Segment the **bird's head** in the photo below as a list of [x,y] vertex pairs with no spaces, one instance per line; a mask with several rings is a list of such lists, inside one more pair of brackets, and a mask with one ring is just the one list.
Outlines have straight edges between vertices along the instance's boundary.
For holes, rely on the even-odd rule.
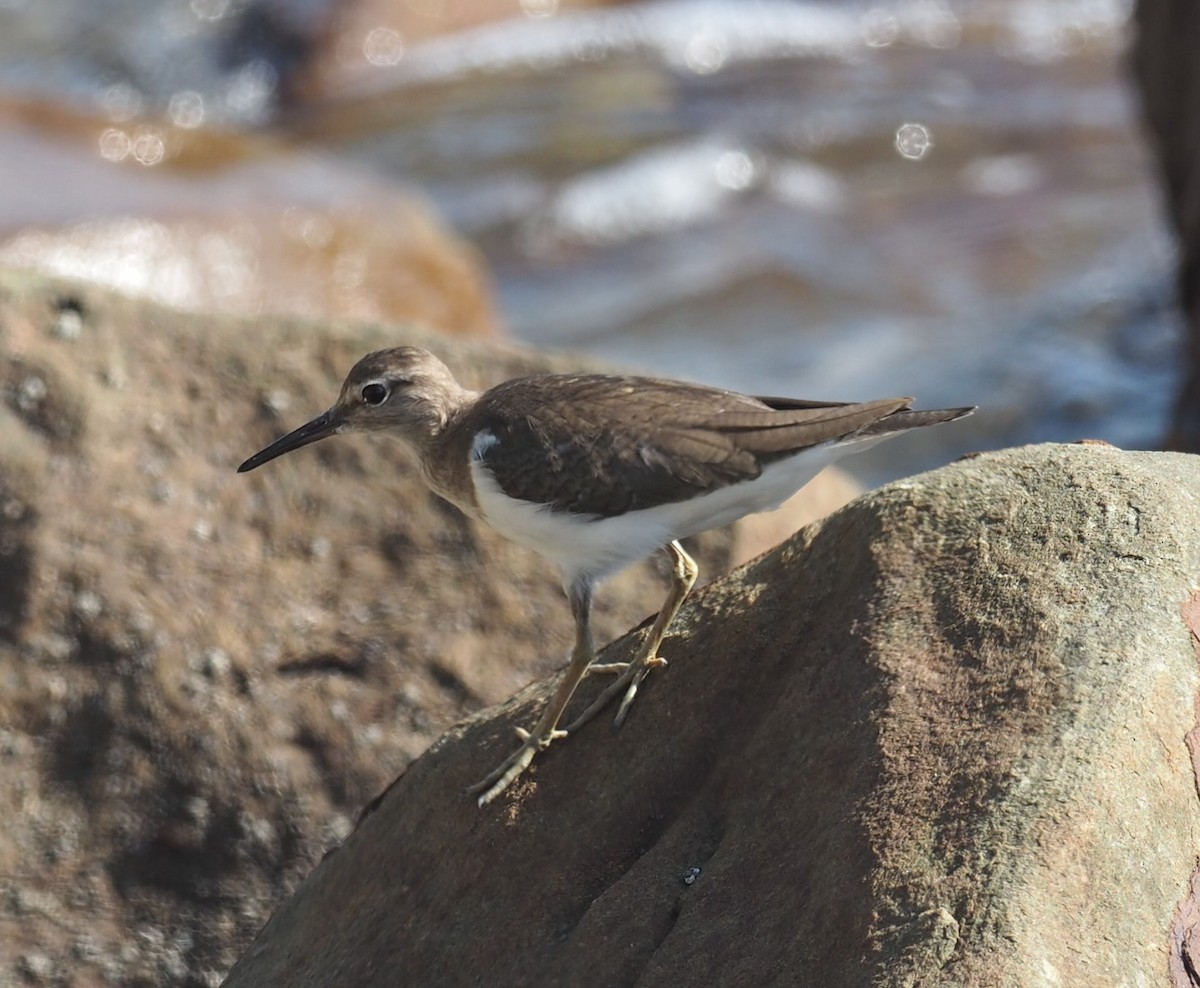
[[237,472],[249,471],[279,456],[332,435],[352,432],[389,431],[419,449],[444,427],[454,411],[470,394],[459,385],[445,365],[429,352],[415,347],[400,347],[373,352],[362,358],[348,373],[336,401],[327,411],[272,443],[240,465]]

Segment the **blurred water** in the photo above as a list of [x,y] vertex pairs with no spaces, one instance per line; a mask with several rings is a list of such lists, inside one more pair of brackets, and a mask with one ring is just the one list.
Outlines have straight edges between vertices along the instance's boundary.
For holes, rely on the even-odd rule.
[[[863,466],[872,481],[935,463],[965,449],[1025,441],[1098,437],[1126,446],[1152,445],[1160,434],[1176,380],[1178,329],[1170,305],[1171,252],[1121,67],[1129,5],[1121,0],[991,0],[857,4],[753,0],[666,0],[506,21],[411,45],[384,27],[369,35],[358,58],[323,96],[278,109],[279,50],[243,28],[252,5],[224,2],[0,0],[0,86],[42,86],[59,98],[156,108],[173,117],[198,111],[242,128],[269,117],[287,139],[356,173],[417,184],[489,259],[505,318],[515,335],[532,343],[574,347],[658,374],[689,377],[758,392],[847,399],[913,393],[925,404],[979,403],[984,411],[971,422],[880,448]],[[102,9],[139,12],[136,30],[80,35],[78,27],[104,23]],[[323,3],[269,3],[277,22],[300,24],[319,16]],[[75,29],[76,46],[52,44],[54,17]],[[3,31],[14,17],[37,28]],[[147,39],[172,24],[161,46]]]
[[[1173,389],[1177,331],[1169,305],[1170,251],[1120,66],[1128,6],[1114,2],[837,5],[670,0],[549,21],[492,27],[427,46],[378,80],[379,102],[359,104],[326,146],[391,175],[416,176],[449,216],[483,246],[496,272],[505,311],[516,334],[537,343],[570,344],[621,362],[752,391],[838,397],[914,392],[928,403],[979,402],[985,409],[972,428],[929,442],[973,444],[1098,436],[1123,445],[1154,444]],[[946,450],[883,450],[867,472],[874,479]]]

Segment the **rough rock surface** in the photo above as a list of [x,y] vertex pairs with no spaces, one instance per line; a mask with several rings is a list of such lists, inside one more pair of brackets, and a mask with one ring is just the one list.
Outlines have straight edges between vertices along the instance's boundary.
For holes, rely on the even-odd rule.
[[[394,329],[188,315],[86,286],[0,271],[0,820],[0,985],[204,985],[218,982],[286,894],[349,829],[360,809],[451,724],[560,666],[573,638],[557,575],[534,556],[501,540],[429,495],[396,443],[383,439],[332,440],[243,477],[233,471],[242,458],[329,404],[346,369],[367,349],[409,341],[434,348],[470,383],[485,384],[528,370],[577,367],[580,363]],[[667,586],[657,566],[647,564],[604,586],[597,600],[598,637],[620,633],[655,609]],[[725,533],[706,536],[696,547],[705,579],[724,568],[732,539]]]
[[1130,63],[1141,97],[1144,116],[1159,159],[1167,212],[1180,241],[1179,292],[1188,332],[1186,373],[1165,444],[1168,448],[1200,453],[1200,63],[1195,56],[1200,44],[1200,8],[1191,0],[1138,0],[1135,16],[1136,30]]
[[[462,790],[502,755],[552,685],[545,682],[451,730],[409,769],[281,908],[227,980],[228,988],[345,985],[628,985],[1017,986],[1165,984],[1186,934],[1179,924],[1200,845],[1200,803],[1187,739],[1196,726],[1197,663],[1184,613],[1200,574],[1200,459],[1079,445],[1031,447],[978,456],[870,494],[691,600],[663,651],[671,666],[651,678],[620,733],[599,720],[548,752],[515,790],[481,812]],[[630,651],[631,636],[611,646],[610,660]]]

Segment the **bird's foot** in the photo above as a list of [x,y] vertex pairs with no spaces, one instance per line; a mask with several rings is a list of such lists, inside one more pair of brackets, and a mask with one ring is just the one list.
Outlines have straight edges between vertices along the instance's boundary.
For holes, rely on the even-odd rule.
[[[565,738],[569,735],[566,730],[556,730],[551,731],[541,742],[541,748],[544,750],[552,741]],[[515,728],[516,737],[523,742],[528,741],[533,737],[532,732],[520,727]]]
[[585,677],[591,676],[597,674],[604,675],[613,674],[618,675],[624,673],[629,666],[629,662],[615,662],[613,663],[599,663],[589,666],[585,673]]
[[[625,673],[630,666],[631,662],[615,662],[611,663],[600,663],[589,666],[584,675],[589,676],[593,674],[606,674],[619,675]],[[645,663],[651,667],[667,666],[667,660],[657,656],[653,656]]]
[[621,727],[635,698],[641,683],[653,668],[658,664],[666,664],[659,659],[659,663],[648,662],[636,667],[618,708],[614,721],[614,727]]
[[[566,729],[573,733],[585,724],[620,692],[624,691],[613,725],[619,728],[625,720],[642,682],[652,668],[667,664],[657,654],[667,630],[695,581],[697,570],[694,562],[677,541],[672,541],[667,548],[673,559],[673,583],[668,597],[632,661],[626,664],[614,663],[614,667],[624,666],[617,677]],[[594,671],[607,671],[606,666],[593,666]]]
[[[641,683],[653,668],[667,666],[667,661],[655,654],[626,663],[614,663],[610,665],[622,667],[616,679],[573,721],[566,728],[567,733],[573,733],[589,721],[615,697],[624,691],[613,725],[618,728],[623,724]],[[598,672],[610,671],[603,666],[594,667]]]
[[565,730],[551,730],[541,735],[535,735],[522,728],[516,728],[517,737],[522,741],[521,745],[485,778],[467,790],[472,794],[479,794],[477,803],[481,807],[494,799],[516,780],[530,765],[537,754],[544,750],[554,741],[567,737],[569,732]]

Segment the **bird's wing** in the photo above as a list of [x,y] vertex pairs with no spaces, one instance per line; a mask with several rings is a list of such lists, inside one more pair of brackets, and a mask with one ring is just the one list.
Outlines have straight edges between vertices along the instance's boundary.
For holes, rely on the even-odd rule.
[[[907,406],[910,399],[901,398],[860,404],[826,403],[754,397],[699,386],[645,378],[594,376],[520,378],[489,391],[474,411],[473,432],[486,431],[492,439],[477,445],[477,457],[505,494],[521,500],[546,505],[553,510],[589,515],[615,515],[679,501],[703,492],[758,477],[766,464],[813,446],[844,438]],[[572,395],[569,404],[562,401],[563,393]]]

